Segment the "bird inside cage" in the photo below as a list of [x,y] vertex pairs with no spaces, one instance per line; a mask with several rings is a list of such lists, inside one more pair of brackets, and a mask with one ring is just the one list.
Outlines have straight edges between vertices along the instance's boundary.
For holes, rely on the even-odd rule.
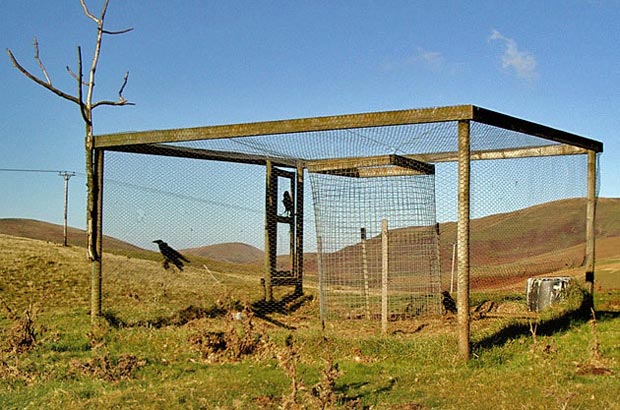
[[289,192],[290,191],[284,191],[283,195],[282,202],[285,208],[285,212],[287,216],[292,216],[294,212],[294,204],[291,196]]
[[161,254],[164,257],[163,264],[164,269],[168,269],[171,263],[175,266],[182,272],[184,266],[184,262],[191,262],[186,258],[182,254],[171,247],[165,242],[159,239],[152,242],[157,243]]

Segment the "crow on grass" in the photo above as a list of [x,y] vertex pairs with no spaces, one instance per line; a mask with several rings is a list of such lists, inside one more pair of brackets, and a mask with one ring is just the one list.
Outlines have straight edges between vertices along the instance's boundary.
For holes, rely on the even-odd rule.
[[442,291],[441,293],[442,297],[441,301],[444,309],[444,314],[453,313],[451,314],[456,314],[457,312],[457,308],[455,300],[453,299],[448,291]]
[[163,265],[165,269],[169,269],[169,264],[171,263],[177,267],[181,271],[183,270],[184,262],[191,262],[180,253],[171,247],[165,242],[158,239],[152,242],[157,243],[160,251],[164,258]]

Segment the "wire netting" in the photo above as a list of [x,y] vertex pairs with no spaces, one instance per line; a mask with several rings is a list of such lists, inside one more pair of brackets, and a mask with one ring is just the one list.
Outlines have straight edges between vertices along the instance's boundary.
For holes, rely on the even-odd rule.
[[312,185],[319,247],[321,314],[326,319],[381,319],[382,298],[386,297],[387,315],[392,319],[405,318],[427,313],[440,314],[440,280],[438,262],[438,241],[436,228],[434,175],[379,176],[372,178],[359,178],[352,175],[336,175],[311,172],[310,179]]
[[[163,288],[167,279],[203,281],[258,306],[272,306],[284,312],[290,307],[268,300],[266,277],[294,271],[295,218],[303,218],[303,294],[317,294],[324,318],[376,319],[380,316],[383,254],[382,222],[387,219],[389,316],[392,320],[441,313],[441,291],[455,292],[456,223],[458,206],[457,121],[218,139],[210,139],[153,145],[153,154],[161,146],[208,153],[209,159],[151,155],[148,145],[139,153],[105,151],[104,198],[104,270],[107,275],[152,275]],[[471,126],[471,291],[485,298],[500,294],[523,294],[527,277],[553,274],[574,275],[582,272],[585,254],[587,155],[512,154],[530,148],[549,148],[560,143],[472,121]],[[268,203],[266,158],[273,161],[275,167],[295,173],[297,168],[318,161],[358,158],[363,159],[394,155],[415,159],[435,167],[431,175],[389,175],[361,178],[352,175],[303,171],[299,178],[311,181],[302,188],[303,211],[290,216],[281,198],[295,187],[282,179],[273,195],[276,202],[275,223],[267,223]],[[154,241],[160,239],[187,258],[182,271],[161,265],[165,257]],[[273,300],[291,300],[291,282],[273,280]],[[268,230],[275,230],[277,246],[274,269],[265,258]],[[203,303],[213,296],[200,294],[188,284],[191,303]],[[137,257],[145,261],[137,265],[126,261]],[[149,303],[156,304],[159,299],[153,297]],[[483,156],[489,152],[502,154]]]

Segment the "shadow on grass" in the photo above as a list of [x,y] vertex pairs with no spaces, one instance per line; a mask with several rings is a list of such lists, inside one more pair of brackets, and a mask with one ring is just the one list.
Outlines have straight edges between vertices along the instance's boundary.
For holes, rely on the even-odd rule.
[[[567,311],[559,316],[537,322],[536,335],[541,336],[548,336],[568,330],[573,325],[583,324],[592,318],[591,305],[590,299],[584,298],[578,307]],[[488,349],[506,344],[509,341],[516,338],[530,335],[531,331],[529,323],[514,323],[503,328],[494,334],[492,334],[476,342],[472,343],[472,350],[476,351]],[[620,317],[620,312],[606,311],[596,311],[596,317],[598,321],[603,321]]]
[[[362,398],[389,392],[395,387],[396,379],[391,378],[383,385],[373,390],[369,390],[364,393],[349,395],[350,390],[358,390],[368,385],[368,382],[359,382],[337,386],[335,390],[338,392],[341,397],[339,401],[343,404],[356,405]],[[369,408],[368,406],[363,408]]]
[[102,315],[111,327],[116,328],[139,327],[160,328],[170,326],[181,326],[193,320],[205,318],[213,318],[225,315],[227,310],[218,306],[214,306],[210,308],[206,308],[198,306],[191,305],[171,315],[159,317],[154,319],[142,320],[134,322],[128,322],[116,315],[116,313],[109,311],[104,312]]
[[296,328],[268,316],[269,314],[278,313],[288,315],[293,313],[303,306],[304,304],[313,300],[313,296],[300,294],[295,292],[293,292],[282,297],[282,299],[278,300],[267,301],[263,299],[255,302],[251,305],[251,309],[256,316],[261,319],[280,327],[290,330],[294,330]]
[[206,318],[213,318],[222,317],[231,312],[239,312],[248,307],[257,317],[281,327],[291,329],[293,328],[267,316],[272,313],[291,314],[308,302],[314,298],[309,295],[301,295],[293,293],[284,296],[281,300],[268,302],[264,300],[260,300],[253,303],[246,307],[239,301],[234,302],[229,306],[221,306],[217,305],[209,308],[191,305],[171,315],[130,323],[121,318],[115,313],[111,311],[104,312],[102,316],[112,328],[140,327],[159,328],[171,326],[182,326],[191,321]]

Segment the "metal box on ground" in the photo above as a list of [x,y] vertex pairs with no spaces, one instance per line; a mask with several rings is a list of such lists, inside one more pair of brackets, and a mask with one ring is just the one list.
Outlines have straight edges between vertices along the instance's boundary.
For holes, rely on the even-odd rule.
[[562,299],[564,290],[568,287],[571,281],[571,277],[545,277],[541,278],[529,278],[527,282],[526,293],[527,306],[529,311],[539,312]]

